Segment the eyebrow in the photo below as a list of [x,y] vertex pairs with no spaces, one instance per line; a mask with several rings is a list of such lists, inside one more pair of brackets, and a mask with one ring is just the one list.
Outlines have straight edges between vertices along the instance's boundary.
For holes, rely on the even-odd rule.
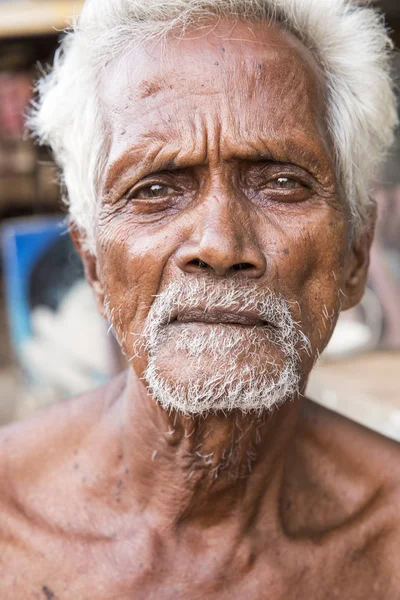
[[[199,148],[194,151],[187,150],[180,145],[177,140],[173,140],[169,144],[165,144],[165,139],[146,139],[132,146],[110,165],[107,172],[103,188],[107,194],[119,189],[124,182],[124,174],[126,174],[126,179],[138,181],[147,176],[158,173],[178,171],[207,164],[207,152]],[[307,171],[314,176],[327,170],[332,164],[332,159],[326,148],[322,160],[318,153],[304,139],[300,143],[292,139],[284,139],[276,137],[272,139],[259,138],[253,142],[244,142],[222,154],[221,159],[227,162],[237,160],[243,160],[256,163],[264,161],[285,164],[294,164]]]
[[[144,177],[153,173],[164,171],[176,171],[185,168],[184,164],[180,165],[177,159],[179,152],[179,148],[172,148],[172,144],[167,148],[164,143],[151,144],[148,141],[145,151],[143,142],[132,146],[108,167],[103,187],[106,194],[112,193],[114,189],[120,187],[124,180],[124,175],[131,180],[134,179],[138,181]],[[198,164],[193,162],[193,165],[185,165],[186,167]]]
[[306,170],[310,170],[311,174],[316,174],[324,172],[327,168],[333,168],[333,157],[321,138],[321,146],[323,147],[323,151],[321,154],[317,152],[303,139],[301,143],[290,140],[283,140],[279,151],[275,154],[273,150],[272,154],[277,158],[276,162],[280,162],[293,163]]

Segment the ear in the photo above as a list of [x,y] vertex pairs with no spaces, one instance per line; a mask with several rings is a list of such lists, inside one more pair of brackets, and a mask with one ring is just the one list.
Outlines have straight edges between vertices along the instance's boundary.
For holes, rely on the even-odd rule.
[[89,251],[85,248],[84,237],[75,224],[70,224],[70,235],[79,254],[83,264],[86,279],[93,290],[98,311],[104,317],[104,311],[105,295],[101,281],[98,274],[98,265],[96,257]]
[[342,310],[347,310],[357,305],[361,300],[364,294],[368,277],[368,271],[370,260],[370,251],[374,236],[376,220],[376,208],[374,207],[370,214],[368,223],[361,233],[354,238],[350,249],[345,272],[345,283],[343,291],[345,295],[343,303]]

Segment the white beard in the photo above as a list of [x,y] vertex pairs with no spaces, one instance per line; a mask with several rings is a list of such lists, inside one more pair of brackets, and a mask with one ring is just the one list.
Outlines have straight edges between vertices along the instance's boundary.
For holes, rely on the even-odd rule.
[[[151,394],[166,411],[175,410],[187,415],[205,415],[219,411],[227,412],[237,409],[245,413],[271,410],[298,393],[300,380],[299,348],[309,352],[310,343],[293,319],[287,303],[284,298],[258,288],[255,284],[238,280],[221,281],[197,279],[172,284],[156,297],[147,317],[144,332],[137,348],[143,349],[143,344],[148,354],[148,365],[143,378]],[[200,308],[206,313],[212,309],[224,310],[235,310],[239,313],[250,310],[270,325],[248,328],[225,324],[217,324],[194,328],[187,324],[170,323],[171,313],[175,310]],[[174,361],[176,356],[180,356],[179,372],[174,374]]]

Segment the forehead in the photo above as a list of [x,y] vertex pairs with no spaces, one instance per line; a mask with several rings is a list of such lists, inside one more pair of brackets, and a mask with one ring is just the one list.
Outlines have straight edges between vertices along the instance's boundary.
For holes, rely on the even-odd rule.
[[108,66],[102,79],[101,96],[111,137],[108,166],[112,164],[132,148],[144,151],[154,143],[174,146],[176,153],[185,153],[185,144],[194,153],[204,154],[206,148],[218,146],[219,155],[228,159],[247,145],[258,151],[266,144],[283,146],[287,149],[296,144],[311,151],[323,161],[329,153],[329,142],[325,124],[325,109],[324,90],[317,63],[312,55],[299,40],[276,24],[253,24],[228,21],[206,23],[178,38],[170,35],[166,44],[153,44],[125,55]]

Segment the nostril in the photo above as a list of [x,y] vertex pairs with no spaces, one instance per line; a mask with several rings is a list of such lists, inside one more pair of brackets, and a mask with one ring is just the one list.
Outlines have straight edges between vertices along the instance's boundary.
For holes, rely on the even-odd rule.
[[231,270],[236,271],[249,270],[254,268],[254,265],[253,265],[249,263],[240,263],[233,265],[231,268]]
[[206,263],[203,261],[199,259],[193,259],[187,264],[204,269],[207,269],[211,267]]

